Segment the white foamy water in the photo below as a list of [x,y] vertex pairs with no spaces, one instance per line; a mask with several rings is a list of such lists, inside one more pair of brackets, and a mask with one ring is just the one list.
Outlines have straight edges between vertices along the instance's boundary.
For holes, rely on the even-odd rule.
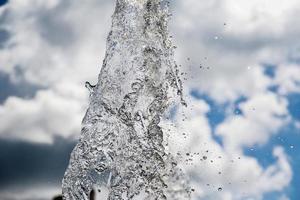
[[168,30],[168,22],[170,14],[168,10],[168,2],[161,0],[117,0],[115,11],[112,18],[112,26],[108,37],[106,54],[97,84],[93,86],[87,82],[86,86],[90,91],[90,102],[89,107],[83,120],[80,140],[72,152],[70,161],[63,180],[63,193],[64,199],[89,199],[89,193],[94,188],[106,195],[108,200],[135,199],[164,199],[179,200],[190,199],[190,193],[184,175],[177,166],[176,162],[165,147],[165,134],[160,126],[161,120],[170,106],[180,101],[184,104],[182,97],[182,88],[176,65],[173,59],[173,47]]

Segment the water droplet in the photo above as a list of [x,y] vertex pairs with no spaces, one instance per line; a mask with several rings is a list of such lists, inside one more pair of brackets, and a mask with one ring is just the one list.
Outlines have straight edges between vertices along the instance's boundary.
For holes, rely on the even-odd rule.
[[85,87],[91,92],[93,92],[95,86],[91,85],[87,80],[85,83]]

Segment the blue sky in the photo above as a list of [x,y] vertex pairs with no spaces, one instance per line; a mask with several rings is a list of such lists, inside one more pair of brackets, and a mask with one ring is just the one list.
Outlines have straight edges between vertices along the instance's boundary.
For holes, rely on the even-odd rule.
[[[264,194],[263,199],[272,200],[277,200],[282,194],[291,199],[300,199],[300,194],[298,190],[300,183],[300,176],[296,175],[300,173],[300,151],[299,147],[300,141],[300,128],[295,126],[295,121],[300,121],[300,93],[290,93],[286,95],[288,102],[288,108],[289,114],[292,118],[291,122],[277,130],[275,135],[272,136],[267,142],[262,145],[256,145],[243,148],[244,154],[248,156],[255,157],[262,167],[266,168],[277,161],[272,154],[274,147],[279,146],[283,147],[289,158],[294,175],[290,185],[280,192],[271,192]],[[196,90],[192,90],[190,95],[198,99],[204,100],[210,107],[210,111],[206,113],[207,118],[211,127],[214,140],[222,146],[223,142],[221,137],[215,135],[215,128],[226,119],[226,110],[229,106],[231,111],[236,115],[243,115],[243,112],[239,108],[239,104],[247,101],[246,97],[242,96],[236,99],[236,101],[232,102],[233,106],[231,108],[229,102],[221,103],[214,101],[211,97]],[[261,65],[264,70],[264,74],[270,78],[274,79],[276,75],[276,66],[270,65]]]
[[[178,108],[173,114],[178,133],[186,132],[188,136],[172,135],[170,139],[170,151],[197,152],[213,161],[209,162],[194,159],[193,166],[181,163],[187,175],[193,177],[191,184],[197,189],[192,199],[249,200],[300,200],[300,159],[300,42],[298,38],[300,33],[299,14],[300,4],[298,0],[283,2],[279,0],[242,0],[238,1],[228,0],[178,0],[171,2],[173,17],[170,23],[170,30],[176,47],[175,58],[183,73],[185,94],[189,108]],[[69,158],[69,154],[80,133],[80,124],[88,104],[88,92],[84,87],[85,81],[96,82],[105,52],[105,42],[110,26],[110,17],[113,12],[114,2],[109,0],[92,0],[86,3],[68,0],[21,0],[0,1],[0,163],[5,163],[0,165],[0,199],[49,199],[60,192],[60,182]],[[215,191],[219,186],[223,186],[223,192]]]

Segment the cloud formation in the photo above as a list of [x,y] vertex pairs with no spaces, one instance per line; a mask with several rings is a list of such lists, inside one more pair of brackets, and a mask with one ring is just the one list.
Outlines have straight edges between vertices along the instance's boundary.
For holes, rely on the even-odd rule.
[[241,115],[234,115],[228,116],[224,122],[217,127],[216,133],[224,138],[224,142],[227,143],[226,147],[233,148],[249,147],[253,146],[257,144],[262,144],[266,143],[272,134],[277,134],[279,129],[289,121],[288,117],[287,104],[287,99],[281,98],[270,92],[266,92],[262,94],[257,94],[253,96],[249,100],[245,102],[240,105],[240,109],[243,114]]
[[26,85],[42,89],[30,98],[26,98],[11,96],[0,107],[0,117],[6,120],[0,125],[0,137],[18,139],[36,142],[52,142],[54,137],[58,135],[65,137],[73,138],[79,134],[81,120],[86,109],[88,93],[84,91],[83,86],[86,79],[95,83],[100,69],[101,59],[105,51],[105,41],[110,25],[109,15],[111,15],[113,6],[112,2],[92,1],[87,4],[76,2],[51,0],[47,1],[33,0],[23,2],[12,0],[0,9],[1,21],[1,30],[8,32],[10,36],[3,44],[0,55],[1,64],[0,73],[4,74],[9,77],[10,82],[17,88]]
[[13,138],[26,141],[45,143],[49,143],[53,142],[54,137],[60,136],[66,138],[74,139],[74,136],[79,135],[82,118],[82,114],[87,104],[86,94],[82,87],[72,84],[64,83],[64,82],[50,89],[38,91],[33,99],[24,99],[17,97],[9,97],[2,106],[0,104],[0,118],[3,119],[0,126],[0,138]]
[[[186,82],[187,87],[192,87],[206,92],[213,97],[221,101],[232,100],[240,95],[248,95],[252,90],[253,84],[264,85],[265,81],[259,75],[255,81],[248,78],[252,75],[251,69],[266,63],[268,64],[281,65],[283,71],[292,69],[286,67],[287,62],[299,60],[299,49],[300,43],[296,36],[300,34],[300,26],[296,26],[295,19],[299,18],[300,2],[295,0],[284,2],[277,0],[271,2],[268,0],[256,1],[250,1],[214,0],[204,1],[187,0],[185,1],[177,1],[174,10],[174,17],[172,25],[178,47],[177,56],[183,65],[190,78]],[[284,77],[278,73],[284,82],[290,77]],[[295,64],[295,71],[299,72],[299,65]],[[189,57],[191,61],[185,61]],[[199,69],[200,64],[203,68]]]
[[[112,12],[112,2],[100,1],[92,1],[88,4],[77,3],[72,1],[65,1],[51,0],[47,1],[35,0],[31,0],[24,2],[13,0],[1,10],[2,21],[1,28],[9,32],[11,36],[1,51],[0,60],[1,58],[1,72],[9,74],[12,81],[17,81],[23,79],[28,82],[46,86],[50,86],[62,80],[80,83],[87,79],[96,80],[95,76],[99,71],[99,65],[104,54],[105,50],[105,41],[110,25],[109,17]],[[96,25],[90,23],[97,21]]]
[[[189,107],[184,110],[180,110],[175,117],[174,126],[165,126],[166,131],[173,127],[172,133],[169,137],[169,144],[170,150],[175,155],[179,155],[178,159],[182,161],[181,166],[190,175],[192,187],[196,190],[193,194],[193,200],[198,198],[205,199],[262,199],[263,195],[270,192],[281,191],[288,186],[292,178],[293,173],[287,157],[282,147],[275,147],[272,154],[277,161],[273,164],[265,168],[254,158],[245,155],[242,148],[234,148],[237,144],[241,146],[245,140],[240,141],[239,139],[246,139],[252,136],[254,140],[264,141],[268,134],[268,130],[261,130],[258,135],[254,127],[250,129],[254,131],[245,136],[247,132],[237,136],[233,144],[225,142],[223,146],[214,139],[209,123],[205,115],[209,110],[209,106],[203,100],[189,99]],[[242,130],[247,131],[248,127],[240,126]],[[224,136],[226,142],[226,137],[234,137],[232,136]],[[248,143],[243,146],[250,146]],[[232,134],[237,133],[233,130]]]

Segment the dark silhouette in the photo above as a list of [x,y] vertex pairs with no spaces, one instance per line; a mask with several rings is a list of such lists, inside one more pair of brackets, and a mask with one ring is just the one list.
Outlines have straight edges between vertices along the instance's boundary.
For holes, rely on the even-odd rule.
[[90,194],[90,200],[95,200],[95,191],[93,189]]
[[63,200],[61,195],[54,197],[53,200]]
[[[93,189],[90,193],[90,200],[95,200],[95,192]],[[63,200],[62,196],[60,195],[55,197],[54,196],[53,200]]]

